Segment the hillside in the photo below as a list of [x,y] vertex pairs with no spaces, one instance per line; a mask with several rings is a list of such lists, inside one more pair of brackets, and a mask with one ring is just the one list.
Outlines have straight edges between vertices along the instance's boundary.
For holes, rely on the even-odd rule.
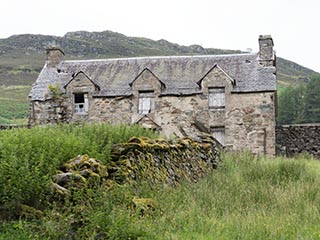
[[[130,37],[117,33],[109,31],[99,32],[90,32],[81,31],[77,32],[70,32],[62,37],[26,34],[24,35],[15,35],[5,39],[0,39],[0,85],[31,85],[35,80],[45,61],[45,48],[50,45],[57,45],[63,48],[68,59],[112,58],[117,57],[151,56],[170,55],[193,55],[218,54],[239,53],[241,51],[209,48],[204,48],[199,45],[183,46],[169,42],[163,39],[156,41],[145,38]],[[315,72],[291,61],[278,57],[277,61],[278,69],[278,77],[280,84],[291,84],[308,81],[309,75]]]
[[[227,54],[238,53],[241,51],[210,48],[204,48],[200,45],[182,46],[162,39],[157,41],[145,38],[130,37],[117,33],[109,31],[99,32],[93,32],[79,31],[77,32],[69,32],[64,37],[27,34],[19,35],[15,35],[5,39],[0,39],[0,123],[11,123],[27,116],[28,108],[27,95],[32,84],[37,77],[45,61],[46,56],[45,51],[46,47],[53,45],[57,45],[63,48],[67,59],[81,59],[150,56],[171,55],[194,55],[217,54]],[[288,60],[279,57],[277,58],[278,72],[278,82],[280,87],[309,81],[309,76],[315,72],[298,64]]]

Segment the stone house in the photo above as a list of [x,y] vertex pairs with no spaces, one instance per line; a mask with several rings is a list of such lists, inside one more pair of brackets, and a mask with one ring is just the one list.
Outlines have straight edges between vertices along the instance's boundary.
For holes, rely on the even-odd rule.
[[181,136],[185,135],[196,136],[200,131],[211,133],[223,145],[228,149],[237,150],[249,150],[257,154],[275,155],[276,78],[275,55],[273,49],[273,41],[270,35],[261,35],[259,39],[259,52],[224,55],[148,57],[89,60],[64,60],[64,51],[57,47],[47,48],[47,60],[39,76],[33,85],[29,96],[30,102],[30,114],[29,121],[30,125],[35,125],[62,122],[101,122],[131,124],[139,124],[159,131],[166,136],[174,135]]

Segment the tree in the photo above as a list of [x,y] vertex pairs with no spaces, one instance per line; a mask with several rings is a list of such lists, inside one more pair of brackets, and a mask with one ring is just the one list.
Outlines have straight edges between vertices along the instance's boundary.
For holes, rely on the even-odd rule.
[[307,94],[305,98],[305,116],[307,120],[311,123],[320,122],[320,75],[315,75],[311,77],[311,81],[307,84],[306,88],[306,92]]
[[290,86],[284,90],[279,97],[278,104],[278,119],[277,119],[279,124],[286,124],[299,123],[304,122],[304,101],[305,89],[303,86],[295,87]]
[[305,85],[300,85],[295,87],[289,86],[283,91],[279,97],[278,106],[278,118],[277,120],[279,124],[290,124],[307,123],[311,123],[320,122],[320,74],[311,77],[311,81]]

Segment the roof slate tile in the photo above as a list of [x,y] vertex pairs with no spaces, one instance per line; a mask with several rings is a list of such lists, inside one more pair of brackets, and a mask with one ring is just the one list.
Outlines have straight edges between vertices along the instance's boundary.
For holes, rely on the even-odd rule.
[[130,83],[146,68],[158,77],[160,81],[164,83],[166,87],[162,95],[183,95],[196,94],[200,92],[197,83],[213,66],[217,65],[236,82],[233,92],[251,92],[272,91],[276,91],[276,67],[261,68],[259,64],[258,54],[248,54],[214,55],[194,56],[145,57],[133,58],[113,59],[61,61],[57,68],[49,68],[45,65],[33,86],[29,95],[31,100],[36,100],[43,101],[48,98],[48,85],[58,82],[63,86],[71,80],[73,75],[82,71],[101,87],[101,91],[95,95],[100,97],[125,96],[130,96],[132,93]]

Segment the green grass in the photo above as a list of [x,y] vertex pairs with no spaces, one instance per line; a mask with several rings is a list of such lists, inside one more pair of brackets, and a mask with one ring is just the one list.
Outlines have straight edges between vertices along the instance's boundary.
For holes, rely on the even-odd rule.
[[44,207],[46,198],[47,190],[53,176],[61,164],[75,157],[80,154],[85,154],[98,159],[105,163],[109,162],[111,146],[116,143],[126,141],[133,136],[144,136],[155,137],[154,133],[146,130],[137,125],[132,127],[121,125],[115,126],[103,124],[93,124],[80,126],[72,125],[62,125],[43,127],[28,129],[17,129],[4,131],[0,131],[0,206],[6,205],[26,204],[33,207],[40,208]]
[[[320,222],[319,209],[320,211],[319,163],[311,160],[297,159],[256,159],[249,155],[227,155],[218,170],[196,185],[186,185],[169,195],[161,196],[167,213],[160,219],[158,225],[154,230],[167,239],[320,239],[320,231],[317,226]],[[168,197],[171,204],[165,203]],[[316,165],[318,170],[313,170]]]
[[[210,175],[195,184],[185,183],[177,188],[143,186],[139,189],[133,189],[128,186],[123,186],[111,192],[102,190],[90,196],[91,200],[90,207],[83,210],[78,217],[86,219],[86,224],[74,232],[77,239],[93,239],[98,233],[106,232],[110,239],[229,239],[320,239],[320,225],[320,200],[319,177],[320,163],[306,158],[286,159],[281,158],[271,159],[256,158],[248,154],[227,154],[217,170]],[[16,229],[14,236],[21,236],[21,239],[62,239],[72,239],[71,234],[72,230],[69,226],[71,222],[75,221],[71,206],[67,212],[57,214],[57,210],[48,212],[46,217],[39,222],[14,222],[6,226],[6,232]],[[156,210],[143,215],[129,208],[133,196],[150,197],[160,203]],[[9,234],[4,233],[5,239],[12,239]]]
[[12,86],[8,87],[2,86],[0,89],[0,124],[25,124],[27,121],[28,112],[29,108],[28,99],[28,94],[30,90],[30,86]]

